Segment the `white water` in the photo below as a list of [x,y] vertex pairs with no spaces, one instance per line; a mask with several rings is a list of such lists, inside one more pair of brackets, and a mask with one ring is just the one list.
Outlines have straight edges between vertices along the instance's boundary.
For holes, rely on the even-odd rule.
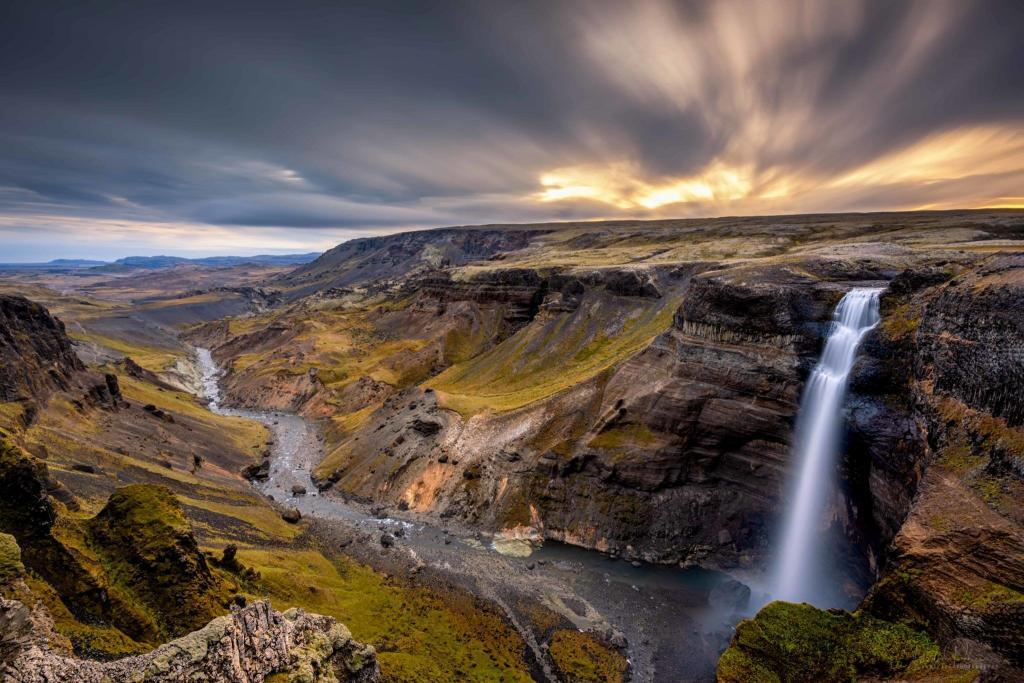
[[847,293],[837,306],[831,331],[820,359],[806,385],[797,419],[796,461],[799,467],[790,511],[787,516],[772,598],[794,602],[808,602],[821,607],[837,606],[828,603],[836,593],[835,586],[829,586],[828,570],[823,560],[823,532],[826,525],[825,504],[835,487],[835,461],[838,450],[843,402],[856,351],[864,337],[879,321],[878,302],[881,289],[856,288]]

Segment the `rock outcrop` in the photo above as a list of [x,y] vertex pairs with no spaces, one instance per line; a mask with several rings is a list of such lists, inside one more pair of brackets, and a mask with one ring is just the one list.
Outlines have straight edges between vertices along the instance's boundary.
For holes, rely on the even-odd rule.
[[268,679],[309,683],[374,683],[380,679],[374,648],[356,642],[347,629],[332,618],[303,612],[294,608],[280,613],[262,601],[214,619],[204,627],[145,654],[108,662],[99,662],[79,659],[51,650],[44,636],[36,631],[29,610],[22,603],[0,598],[0,636],[5,656],[0,665],[0,677],[12,683],[47,683],[73,680],[82,683],[168,683],[182,681],[216,681],[226,683],[261,683]]
[[[68,616],[86,624],[101,625],[116,637],[112,644],[120,649],[124,642],[155,645],[165,639],[186,633],[225,611],[230,598],[221,580],[214,576],[199,548],[177,501],[167,488],[153,485],[133,485],[116,490],[100,513],[86,522],[67,514],[67,506],[51,494],[53,487],[46,465],[4,439],[0,444],[0,530],[17,539],[23,565],[36,574],[70,612]],[[91,654],[110,655],[103,644],[84,640],[75,646]]]
[[50,315],[44,307],[21,296],[0,295],[0,402],[36,400],[57,389],[67,389],[75,373],[84,368],[73,349],[62,322]]

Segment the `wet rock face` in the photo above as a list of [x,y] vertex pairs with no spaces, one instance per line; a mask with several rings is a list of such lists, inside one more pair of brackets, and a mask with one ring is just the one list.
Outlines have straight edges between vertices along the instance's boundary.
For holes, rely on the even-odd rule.
[[966,268],[934,269],[905,273],[896,278],[882,302],[883,322],[867,341],[851,387],[847,469],[855,486],[863,536],[876,545],[879,579],[863,608],[884,618],[914,623],[948,645],[990,653],[983,658],[1022,667],[1024,618],[1024,513],[1019,502],[1024,492],[1024,396],[1020,395],[1024,328],[1024,258],[1001,255],[984,259]]
[[282,613],[271,609],[268,603],[262,601],[213,620],[202,628],[145,654],[110,662],[97,662],[73,658],[51,651],[46,644],[45,634],[32,632],[27,608],[19,602],[0,598],[0,637],[9,653],[0,666],[3,680],[15,683],[41,683],[70,680],[91,683],[168,682],[190,680],[221,681],[225,683],[257,683],[275,674],[287,681],[373,683],[379,680],[380,674],[374,649],[356,642],[347,629],[332,618],[292,609]]
[[833,308],[841,296],[841,289],[817,287],[814,281],[801,280],[769,271],[754,275],[725,277],[695,277],[689,292],[676,314],[674,324],[678,330],[700,337],[788,348],[800,353],[813,354],[823,334],[822,325],[830,320]]
[[67,389],[74,374],[84,368],[73,349],[62,322],[50,315],[44,307],[19,296],[0,295],[0,401],[28,400],[42,397],[56,389]]
[[1024,332],[1024,277],[1024,255],[1007,255],[993,259],[971,274],[962,276],[954,285],[945,288],[928,304],[921,321],[920,337],[925,341],[922,360],[933,365],[936,392],[947,394],[973,408],[1005,420],[1011,427],[1024,424],[1024,402],[1019,395],[1024,384],[1024,354],[1020,340]]

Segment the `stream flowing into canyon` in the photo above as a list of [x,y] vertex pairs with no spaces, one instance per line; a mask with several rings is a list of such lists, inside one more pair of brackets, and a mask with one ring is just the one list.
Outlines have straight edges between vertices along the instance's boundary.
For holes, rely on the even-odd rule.
[[825,550],[822,530],[826,522],[826,504],[836,487],[836,461],[841,433],[843,401],[858,347],[866,335],[879,321],[879,297],[882,289],[856,288],[848,292],[838,304],[824,350],[805,387],[796,424],[796,462],[798,468],[792,494],[792,506],[787,513],[772,594],[772,598],[794,602],[808,602],[822,608],[844,606],[836,603],[836,582],[824,560]]

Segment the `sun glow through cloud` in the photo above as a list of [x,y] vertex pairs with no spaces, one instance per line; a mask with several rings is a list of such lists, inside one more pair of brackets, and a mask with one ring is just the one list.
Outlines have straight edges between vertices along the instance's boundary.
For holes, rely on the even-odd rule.
[[[887,209],[1020,207],[1022,199],[1011,189],[1024,187],[1024,131],[1012,126],[989,125],[946,131],[926,137],[902,149],[886,153],[854,169],[831,176],[779,166],[758,170],[754,163],[732,164],[715,159],[698,173],[684,177],[647,180],[640,164],[624,162],[607,165],[570,166],[549,171],[538,177],[543,189],[533,197],[545,203],[573,200],[590,200],[637,214],[664,208],[694,206],[719,210],[817,210],[831,200],[913,184],[919,188],[905,203],[897,202],[878,207]],[[932,202],[913,197],[929,197],[929,185],[941,190]],[[952,192],[954,199],[943,199]]]

